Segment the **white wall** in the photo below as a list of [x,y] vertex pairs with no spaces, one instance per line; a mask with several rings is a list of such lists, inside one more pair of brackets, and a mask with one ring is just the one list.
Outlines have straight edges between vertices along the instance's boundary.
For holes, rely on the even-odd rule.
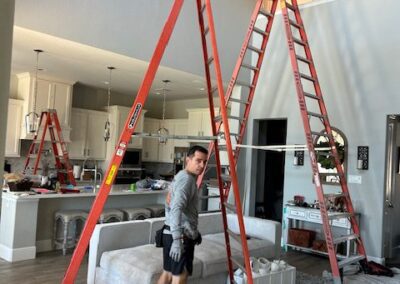
[[[361,213],[361,225],[362,235],[368,255],[382,258],[382,226],[384,194],[384,165],[386,122],[386,114],[400,113],[400,101],[398,79],[400,72],[400,62],[398,58],[400,51],[400,36],[396,20],[400,5],[398,0],[387,0],[382,7],[382,0],[338,0],[302,10],[302,14],[329,115],[331,124],[344,132],[348,139],[348,174],[362,176],[362,184],[349,184],[351,196],[357,211]],[[254,119],[287,118],[288,122],[287,137],[287,144],[304,144],[305,140],[288,53],[281,15],[277,15],[275,21],[252,108],[246,139],[246,143],[255,143],[253,123]],[[315,188],[312,182],[308,154],[305,158],[305,167],[292,167],[293,153],[288,152],[286,158],[284,189],[284,201],[292,199],[295,194],[305,195],[307,202],[316,199]],[[366,145],[370,147],[370,169],[362,172],[356,169],[357,145]],[[246,168],[250,168],[243,182],[251,188],[255,184],[252,179],[256,170],[253,162],[256,158],[256,151],[246,151],[247,155],[245,161]]]

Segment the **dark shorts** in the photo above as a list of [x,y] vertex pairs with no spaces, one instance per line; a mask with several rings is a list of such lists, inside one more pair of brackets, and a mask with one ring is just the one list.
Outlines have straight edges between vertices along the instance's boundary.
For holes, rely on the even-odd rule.
[[185,268],[189,275],[191,275],[193,270],[194,248],[195,244],[194,244],[193,240],[187,239],[185,238],[183,241],[184,250],[179,262],[175,262],[169,255],[170,249],[173,241],[172,239],[172,235],[168,234],[163,234],[163,245],[164,243],[163,252],[163,269],[171,273],[176,276],[182,274]]

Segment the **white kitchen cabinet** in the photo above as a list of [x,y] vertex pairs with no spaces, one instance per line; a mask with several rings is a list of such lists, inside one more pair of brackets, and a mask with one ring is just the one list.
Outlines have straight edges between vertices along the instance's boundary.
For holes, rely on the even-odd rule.
[[[24,100],[23,109],[23,117],[31,111],[32,113],[35,102],[36,101],[36,112],[40,115],[41,112],[49,109],[56,109],[58,118],[63,132],[63,136],[66,142],[70,141],[70,125],[72,102],[72,91],[74,82],[69,82],[39,77],[38,76],[36,100],[35,99],[35,76],[30,73],[22,73],[17,75],[18,81],[18,98]],[[26,132],[24,121],[21,122],[21,139],[33,139],[33,135]]]
[[71,126],[71,142],[68,146],[69,155],[71,159],[84,159],[88,158],[96,160],[106,160],[106,143],[103,136],[105,123],[109,114],[105,112],[80,109],[72,109]]
[[[143,144],[143,152],[142,159],[143,161],[152,162],[156,162],[158,161],[159,151],[159,144],[158,139],[153,139],[147,138]],[[143,127],[143,131],[144,133],[148,133],[155,134],[160,127],[160,119],[148,118],[144,117]]]
[[[173,122],[173,129],[174,135],[178,135],[187,136],[188,134],[188,119],[174,119]],[[176,139],[173,141],[174,147],[189,147],[189,142],[188,140]]]
[[23,101],[13,99],[9,99],[8,107],[7,126],[6,134],[5,149],[5,157],[20,157],[20,139],[21,123],[22,115]]
[[[212,136],[212,130],[210,114],[209,108],[197,108],[195,109],[187,109],[188,113],[188,135],[191,136]],[[217,117],[219,109],[215,107],[215,114]]]

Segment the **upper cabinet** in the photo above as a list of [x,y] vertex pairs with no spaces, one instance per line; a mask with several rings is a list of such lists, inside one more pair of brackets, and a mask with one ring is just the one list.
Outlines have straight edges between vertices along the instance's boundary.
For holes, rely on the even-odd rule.
[[[210,112],[209,108],[197,108],[195,109],[187,109],[188,115],[188,126],[189,124],[187,135],[192,136],[212,136],[212,130]],[[219,109],[215,108],[215,114],[217,117]]]
[[[37,83],[37,94],[35,99],[35,76],[30,73],[17,74],[18,80],[18,98],[23,99],[24,100],[23,109],[23,117],[34,109],[35,100],[36,102],[36,112],[40,115],[41,112],[50,109],[56,109],[58,118],[59,119],[65,141],[70,142],[70,125],[72,101],[72,96],[73,82],[69,82],[43,78],[38,78]],[[24,123],[22,122],[21,139],[32,139],[34,136],[26,131]]]
[[81,109],[76,109],[72,109],[71,126],[71,143],[68,144],[69,157],[72,159],[84,159],[88,158],[96,160],[106,160],[106,143],[104,140],[104,128],[108,115],[106,112],[97,111]]
[[[159,153],[159,147],[158,149],[159,144],[158,139],[154,139],[148,138],[143,145],[143,149],[142,158],[143,161],[152,162],[156,162],[158,161]],[[145,117],[144,120],[143,132],[146,133],[150,134],[155,134],[160,127],[160,121],[159,119],[149,118]]]
[[[108,112],[110,124],[110,139],[107,143],[107,156],[106,160],[110,160],[115,150],[117,144],[119,140],[120,136],[124,129],[125,123],[130,111],[130,107],[117,106],[115,105],[110,107]],[[126,148],[132,148],[141,149],[143,144],[142,138],[135,137],[131,137],[131,138]],[[146,110],[142,110],[141,114],[134,131],[139,133],[143,132],[143,120]],[[103,127],[104,130],[104,124]]]
[[5,147],[5,157],[20,157],[20,137],[21,123],[23,103],[21,100],[9,99],[8,108],[7,125]]

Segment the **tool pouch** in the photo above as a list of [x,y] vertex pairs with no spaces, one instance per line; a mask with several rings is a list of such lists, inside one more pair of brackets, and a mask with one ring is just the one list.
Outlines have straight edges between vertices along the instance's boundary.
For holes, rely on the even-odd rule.
[[166,227],[166,225],[164,225],[161,229],[157,230],[155,236],[155,243],[156,247],[162,247],[164,246],[163,241],[163,237],[164,233],[163,232]]

